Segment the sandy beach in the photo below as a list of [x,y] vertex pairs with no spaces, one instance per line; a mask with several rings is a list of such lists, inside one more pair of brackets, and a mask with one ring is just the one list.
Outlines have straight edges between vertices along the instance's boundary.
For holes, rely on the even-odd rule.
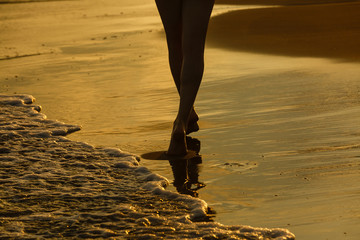
[[360,61],[360,48],[358,43],[360,40],[360,33],[359,29],[360,19],[360,2],[351,2],[349,3],[339,3],[289,6],[234,11],[230,13],[221,15],[213,18],[211,23],[208,37],[210,45],[225,48],[232,50],[299,57],[335,58],[341,61]]
[[[200,131],[191,135],[197,142],[202,158],[196,162],[195,175],[204,186],[196,191],[200,200],[204,200],[216,213],[213,217],[216,222],[228,226],[247,225],[270,229],[278,228],[287,229],[299,239],[357,239],[359,235],[360,191],[358,184],[360,176],[359,156],[360,129],[359,84],[359,1],[270,1],[244,1],[218,0],[213,12],[207,40],[204,79],[195,105],[200,115]],[[86,143],[99,148],[116,148],[139,155],[166,150],[170,136],[171,124],[176,114],[177,94],[171,79],[163,30],[154,2],[149,0],[116,1],[110,0],[99,2],[85,1],[37,1],[28,3],[0,4],[0,93],[8,96],[16,93],[33,94],[49,119],[82,126],[82,130],[66,136],[72,141]],[[168,161],[155,161],[141,158],[138,164],[169,180],[168,191],[176,193],[172,168]],[[110,179],[106,186],[115,186]],[[131,189],[142,187],[132,184]]]
[[168,183],[167,179],[151,172],[146,168],[139,166],[138,157],[114,148],[96,148],[86,143],[71,141],[63,137],[80,129],[80,127],[46,119],[45,115],[39,113],[41,106],[32,105],[35,99],[28,95],[0,96],[1,121],[0,128],[0,170],[1,174],[0,201],[0,237],[6,239],[28,239],[35,238],[80,239],[106,238],[117,239],[143,239],[214,238],[218,239],[227,236],[237,239],[294,239],[293,235],[286,230],[252,228],[248,226],[225,226],[207,221],[208,207],[204,201],[164,190]]

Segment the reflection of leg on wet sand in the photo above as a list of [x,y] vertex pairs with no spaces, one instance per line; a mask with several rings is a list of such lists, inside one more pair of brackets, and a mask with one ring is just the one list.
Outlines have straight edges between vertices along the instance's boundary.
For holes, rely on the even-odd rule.
[[178,156],[168,155],[165,151],[161,151],[146,153],[141,155],[142,159],[155,160],[168,160],[171,166],[173,172],[174,180],[173,184],[176,188],[179,193],[186,194],[193,196],[199,196],[197,191],[201,188],[205,187],[205,183],[199,182],[199,174],[202,162],[202,158],[200,154],[201,143],[198,139],[187,136],[186,139],[187,149],[189,150],[187,155],[183,156]]
[[193,157],[185,159],[173,159],[169,160],[170,165],[171,165],[174,177],[174,180],[173,184],[176,188],[179,193],[186,194],[197,197],[198,193],[197,191],[201,188],[205,187],[205,183],[199,182],[199,176],[200,168],[202,161],[201,155],[199,155],[200,147],[200,141],[197,139],[189,137],[186,138],[187,144],[187,148],[195,152],[196,153]]
[[169,161],[173,171],[174,179],[173,185],[174,185],[179,193],[190,195],[195,197],[199,196],[197,191],[201,188],[205,187],[204,183],[199,182],[199,163],[201,163],[201,157],[199,156],[194,158],[193,158],[182,161],[177,161],[171,160]]

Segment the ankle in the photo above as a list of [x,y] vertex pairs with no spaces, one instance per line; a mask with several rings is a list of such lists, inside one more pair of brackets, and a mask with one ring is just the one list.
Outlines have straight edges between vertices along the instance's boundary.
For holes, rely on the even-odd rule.
[[178,140],[183,139],[186,134],[186,127],[184,123],[180,121],[176,120],[175,119],[173,127],[172,136],[173,138]]
[[187,121],[183,121],[177,118],[173,123],[173,130],[180,130],[184,129],[185,130],[187,126]]

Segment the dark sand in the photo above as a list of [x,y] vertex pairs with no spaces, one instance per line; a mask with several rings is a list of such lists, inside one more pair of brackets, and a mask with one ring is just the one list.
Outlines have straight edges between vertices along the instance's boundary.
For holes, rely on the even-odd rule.
[[343,2],[341,3],[351,2],[355,2],[358,0],[341,0],[343,1],[335,0],[269,0],[219,0],[215,0],[216,4],[223,4],[244,5],[263,5],[269,6],[276,5],[281,6],[300,5],[321,4],[332,3],[336,3]]
[[287,6],[270,8],[243,10],[231,12],[213,18],[209,28],[208,41],[211,46],[226,48],[233,50],[263,53],[279,55],[309,57],[320,57],[333,58],[345,61],[360,61],[360,2],[354,2],[350,3],[342,3],[311,5],[297,6]]

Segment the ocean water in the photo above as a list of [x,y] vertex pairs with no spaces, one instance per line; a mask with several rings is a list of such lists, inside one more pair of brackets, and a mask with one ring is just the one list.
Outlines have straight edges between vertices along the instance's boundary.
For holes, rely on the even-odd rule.
[[[241,224],[273,228],[287,228],[300,239],[356,239],[359,234],[359,161],[360,116],[359,99],[360,85],[358,80],[360,75],[359,64],[329,59],[291,57],[235,52],[208,46],[206,52],[206,66],[204,78],[195,106],[200,116],[200,131],[192,135],[202,158],[189,163],[186,174],[192,189],[216,211],[215,220],[224,224],[236,225]],[[166,150],[170,135],[171,125],[176,113],[178,99],[168,68],[164,36],[154,3],[150,1],[122,2],[105,1],[96,5],[92,1],[52,2],[15,5],[0,5],[0,10],[5,13],[2,42],[6,48],[1,48],[1,93],[28,93],[34,95],[48,117],[68,123],[82,125],[82,130],[69,136],[70,139],[89,143],[96,146],[115,147],[138,155]],[[140,159],[140,164],[174,183],[174,174],[168,161]],[[214,15],[230,10],[230,5],[215,8]],[[167,189],[176,192],[176,187],[170,184]],[[21,43],[27,37],[27,45]]]
[[0,125],[0,170],[1,174],[0,201],[0,237],[14,239],[58,238],[65,239],[113,238],[118,239],[176,239],[180,238],[215,239],[261,239],[294,239],[293,235],[286,230],[253,228],[248,226],[225,226],[214,222],[204,221],[207,216],[208,206],[203,200],[165,190],[169,180],[138,165],[139,158],[115,148],[103,148],[95,147],[83,142],[71,141],[63,136],[80,130],[79,126],[67,124],[48,119],[41,112],[41,107],[32,104],[35,99],[29,95],[0,95],[1,120]]

